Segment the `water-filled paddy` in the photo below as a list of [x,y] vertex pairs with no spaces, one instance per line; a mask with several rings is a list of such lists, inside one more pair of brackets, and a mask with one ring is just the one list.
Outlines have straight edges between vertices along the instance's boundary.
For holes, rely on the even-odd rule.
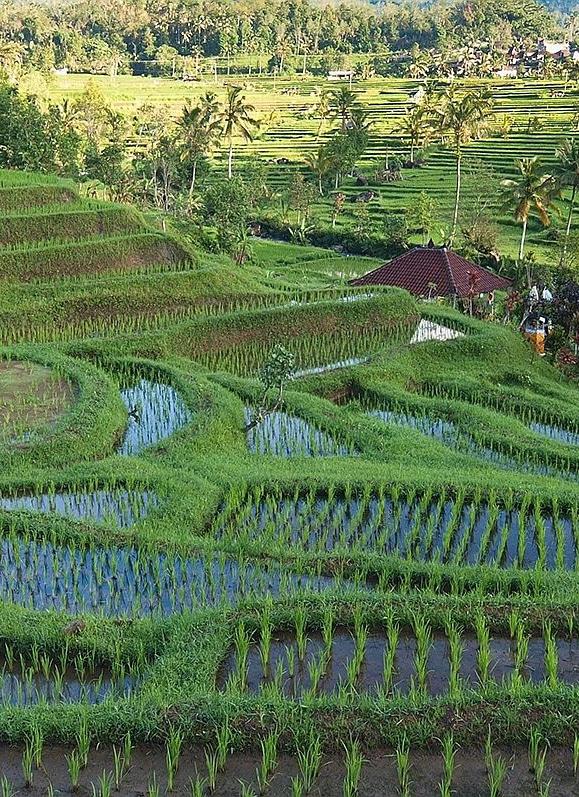
[[451,421],[428,415],[414,415],[410,413],[398,412],[385,409],[373,409],[366,412],[371,417],[375,417],[389,424],[412,428],[428,436],[432,437],[450,448],[488,462],[498,468],[543,476],[551,476],[568,480],[577,481],[577,476],[574,472],[560,470],[549,465],[518,460],[502,452],[479,443],[469,434],[461,430]]
[[0,508],[15,511],[37,512],[43,514],[52,513],[93,523],[108,523],[123,528],[129,527],[145,516],[159,504],[157,495],[150,491],[127,490],[123,487],[112,490],[97,490],[90,492],[58,492],[35,495],[0,496]]
[[288,547],[311,552],[352,551],[394,554],[406,558],[467,564],[495,564],[501,566],[560,568],[574,569],[579,548],[579,524],[576,518],[558,509],[532,504],[520,509],[446,496],[415,496],[411,498],[369,495],[358,497],[324,496],[284,497],[276,494],[255,500],[250,495],[238,503],[229,506],[216,518],[213,531],[219,538]]
[[114,678],[110,672],[103,668],[98,668],[81,674],[72,667],[62,670],[51,661],[49,670],[24,668],[20,664],[10,669],[5,664],[0,670],[0,706],[28,706],[43,703],[74,703],[97,704],[108,698],[120,698],[129,696],[138,684],[138,678],[127,675],[119,680]]
[[[363,692],[379,692],[408,694],[413,688],[421,689],[434,696],[447,694],[453,683],[476,689],[487,678],[498,683],[512,678],[515,672],[526,682],[538,684],[548,678],[545,656],[547,642],[540,636],[525,637],[523,643],[525,650],[519,652],[521,661],[517,662],[517,642],[507,638],[490,638],[488,642],[488,659],[484,664],[479,642],[473,634],[459,635],[456,639],[459,650],[455,655],[451,676],[451,650],[449,639],[442,633],[427,633],[427,640],[419,642],[414,634],[407,631],[397,632],[394,640],[382,631],[364,632],[361,638],[346,629],[336,629],[327,643],[319,632],[308,632],[301,655],[295,633],[274,634],[266,657],[258,641],[250,645],[245,663],[241,664],[233,647],[229,652],[218,675],[218,686],[224,690],[228,682],[240,684],[250,692],[257,693],[275,684],[287,698],[298,698],[308,691],[320,694],[335,694],[342,688]],[[579,644],[577,640],[551,639],[557,652],[557,678],[562,684],[579,684]]]
[[[247,441],[249,449],[254,453],[288,457],[293,456],[347,456],[356,454],[354,446],[338,442],[329,434],[317,428],[304,419],[285,412],[278,411],[268,415],[256,426],[250,429],[247,434]],[[252,411],[251,407],[244,407],[244,422],[248,425],[252,417]]]
[[188,424],[192,418],[192,414],[179,394],[172,386],[141,379],[137,384],[121,390],[121,397],[129,413],[128,424],[122,443],[117,452],[122,455],[134,455],[166,438]]
[[15,536],[1,539],[0,599],[39,610],[53,609],[76,613],[93,612],[107,616],[164,616],[205,606],[235,604],[244,597],[288,594],[301,589],[319,591],[331,588],[338,582],[331,578],[295,575],[275,564],[261,565],[215,555],[184,557],[163,552],[148,552],[132,547],[99,546],[90,548],[59,546],[43,541],[28,541]]

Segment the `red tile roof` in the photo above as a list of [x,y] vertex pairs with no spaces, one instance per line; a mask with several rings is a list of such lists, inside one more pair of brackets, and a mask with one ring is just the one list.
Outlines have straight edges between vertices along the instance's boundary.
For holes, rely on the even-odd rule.
[[[376,285],[389,285],[403,288],[417,296],[425,296],[430,295],[467,297],[474,277],[474,290],[477,294],[496,290],[506,289],[512,284],[509,280],[469,261],[444,247],[430,247],[417,247],[397,257],[385,264],[359,278],[350,280],[350,284],[355,286]],[[429,290],[429,283],[434,283],[437,288],[433,291]]]

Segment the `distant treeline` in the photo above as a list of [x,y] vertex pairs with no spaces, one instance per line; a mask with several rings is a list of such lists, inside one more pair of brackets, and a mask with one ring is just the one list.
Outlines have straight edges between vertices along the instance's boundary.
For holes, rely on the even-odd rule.
[[412,48],[435,49],[446,57],[476,42],[484,42],[492,53],[505,53],[513,43],[534,42],[539,38],[562,35],[559,20],[535,0],[458,0],[454,3],[362,5],[319,5],[303,0],[239,0],[102,0],[96,4],[93,0],[55,0],[48,5],[37,3],[14,3],[7,0],[0,7],[0,64],[7,73],[26,67],[38,69],[66,68],[72,71],[120,72],[153,75],[197,71],[204,58],[263,57],[263,69],[308,68],[310,61],[327,69],[349,53],[373,53],[389,58],[392,53],[408,53]]

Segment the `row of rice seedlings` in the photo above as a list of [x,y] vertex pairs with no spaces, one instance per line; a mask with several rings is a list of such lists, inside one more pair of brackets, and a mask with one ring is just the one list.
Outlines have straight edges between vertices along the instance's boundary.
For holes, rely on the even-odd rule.
[[[31,253],[46,252],[53,250],[64,250],[68,249],[73,252],[79,241],[64,240],[45,238],[36,242],[20,241],[16,243],[9,243],[0,245],[0,258],[7,253],[20,255],[24,256]],[[94,243],[100,246],[118,242],[128,242],[145,240],[163,240],[157,233],[145,231],[119,233],[103,237],[102,233],[91,236],[84,236],[80,241],[85,244]],[[73,279],[69,275],[68,279]]]
[[230,606],[243,598],[323,590],[340,587],[344,589],[367,588],[363,582],[312,575],[298,575],[276,564],[259,565],[246,559],[234,559],[221,553],[184,556],[142,548],[101,546],[87,538],[85,544],[65,545],[45,540],[40,541],[19,532],[8,531],[1,541],[2,566],[0,570],[0,599],[38,610],[53,609],[74,613],[93,612],[105,616],[165,616],[206,606]]
[[[55,341],[63,342],[85,338],[98,338],[140,333],[172,326],[180,322],[203,317],[219,316],[227,313],[248,311],[278,306],[303,306],[321,301],[347,299],[351,297],[341,297],[340,292],[308,290],[295,294],[281,291],[277,293],[233,296],[196,302],[187,302],[186,306],[178,303],[164,310],[153,308],[149,311],[133,309],[130,313],[120,307],[117,314],[113,311],[99,312],[96,317],[61,318],[57,320],[23,323],[14,319],[13,323],[4,323],[0,329],[0,344],[5,345],[26,342],[39,344]],[[93,291],[86,296],[94,301]],[[76,287],[78,280],[74,280],[70,288]],[[59,284],[64,286],[67,280],[63,279]]]
[[[297,367],[297,375],[301,376],[356,364],[385,347],[408,338],[408,325],[401,323],[395,326],[373,327],[369,329],[343,329],[328,333],[310,334],[280,339],[295,355]],[[230,345],[214,351],[193,351],[190,356],[210,371],[224,371],[244,377],[256,376],[261,366],[271,351],[271,342],[261,339],[243,345]]]
[[56,659],[34,644],[27,649],[26,656],[16,651],[13,645],[5,643],[3,660],[0,669],[0,704],[16,706],[62,702],[75,702],[93,704],[101,701],[106,697],[127,697],[137,685],[140,679],[140,674],[146,664],[146,659],[142,646],[136,651],[132,660],[126,663],[121,656],[119,648],[115,646],[111,651],[111,657],[105,668],[98,662],[95,649],[71,655],[68,644],[64,645]]
[[579,566],[579,529],[575,510],[564,512],[555,499],[544,505],[541,498],[526,496],[517,507],[508,499],[499,498],[491,489],[485,496],[479,488],[470,494],[462,487],[451,497],[443,490],[427,489],[421,492],[409,488],[403,492],[396,486],[367,487],[357,493],[347,486],[338,492],[332,487],[322,496],[313,488],[306,492],[295,491],[289,497],[279,488],[266,491],[259,485],[248,492],[234,490],[226,499],[211,528],[212,535],[231,544],[291,547],[314,553],[333,551],[392,554],[413,560],[419,559],[453,564],[491,564],[543,569],[572,569]]
[[523,423],[539,433],[566,442],[572,442],[579,433],[579,421],[575,416],[563,417],[559,411],[554,411],[548,401],[544,401],[522,398],[513,394],[506,389],[502,390],[495,388],[491,390],[467,390],[462,386],[445,383],[441,380],[433,381],[425,380],[415,389],[420,389],[421,393],[434,398],[447,398],[458,401],[465,401],[487,407],[502,413],[506,413],[514,415]]
[[[355,445],[351,442],[338,442],[330,434],[315,427],[308,421],[300,417],[283,412],[275,412],[268,415],[256,426],[250,428],[247,434],[247,441],[249,449],[253,453],[288,457],[293,456],[321,457],[334,456],[349,456],[356,455],[357,451]],[[251,407],[244,407],[244,414],[245,423],[249,424],[253,416],[253,411]]]
[[88,482],[81,486],[67,490],[61,490],[52,485],[44,485],[45,492],[33,494],[21,494],[12,490],[6,490],[0,497],[0,508],[11,511],[55,514],[95,523],[103,523],[122,528],[128,528],[146,516],[159,505],[159,499],[156,493],[145,489],[131,489],[114,485],[100,488]]
[[180,395],[171,385],[140,379],[137,384],[120,390],[121,398],[129,413],[128,425],[118,453],[122,455],[134,455],[164,439],[190,423],[192,414]]
[[293,631],[276,631],[272,621],[270,607],[266,605],[258,616],[257,628],[252,633],[242,621],[235,628],[233,645],[218,676],[220,689],[264,694],[270,699],[298,698],[302,703],[330,693],[345,703],[364,691],[384,699],[403,694],[415,697],[447,694],[459,699],[467,689],[487,689],[491,683],[501,683],[517,689],[524,683],[546,684],[554,690],[561,684],[577,685],[578,681],[579,640],[556,637],[549,622],[544,623],[542,636],[532,636],[524,622],[514,612],[510,619],[510,636],[492,637],[485,614],[476,615],[475,634],[466,633],[450,614],[444,622],[444,633],[434,632],[427,616],[418,612],[413,615],[410,629],[402,629],[390,611],[385,614],[383,627],[369,629],[358,609],[354,611],[353,626],[350,630],[340,627],[330,608],[326,609],[320,631],[311,629],[303,604],[296,607]]
[[[216,793],[219,775],[224,772],[232,751],[233,733],[228,719],[215,732],[215,744],[206,746],[204,752],[206,774],[189,778],[187,793],[194,797]],[[297,747],[295,756],[299,772],[290,780],[292,797],[307,795],[313,791],[322,767],[324,752],[321,737],[313,730]],[[175,791],[175,781],[184,753],[184,739],[182,731],[170,726],[165,741],[165,772],[158,775],[156,769],[150,774],[146,797],[161,797],[160,783],[165,780],[167,794]],[[120,791],[125,777],[132,765],[133,742],[129,731],[119,744],[112,747],[112,769],[105,768],[97,779],[98,789],[93,782],[93,796],[111,797],[112,790]],[[274,730],[260,740],[261,756],[255,775],[256,789],[251,783],[239,781],[239,795],[253,797],[267,793],[278,764],[279,731]],[[86,720],[82,718],[77,730],[75,747],[65,755],[71,790],[74,794],[79,790],[81,774],[89,765],[93,740]],[[489,797],[500,797],[503,793],[508,769],[514,767],[495,745],[489,727],[483,751]],[[531,728],[528,745],[528,763],[539,797],[548,797],[551,783],[547,778],[547,761],[549,743],[536,728]],[[22,771],[26,788],[32,788],[36,771],[42,769],[48,774],[43,760],[44,739],[40,722],[32,717],[22,755]],[[358,793],[365,761],[360,743],[354,736],[344,747],[344,772],[342,790],[344,797],[355,797]],[[413,757],[407,735],[403,734],[393,750],[399,797],[410,797],[414,793],[413,774]],[[438,794],[447,797],[454,793],[453,785],[460,749],[451,731],[439,739],[442,770],[442,777],[438,784]],[[17,790],[4,775],[0,779],[0,793],[5,797],[13,797]],[[573,777],[577,776],[579,761],[579,738],[576,734],[572,747]],[[53,794],[55,789],[50,783],[48,793]]]
[[395,409],[373,409],[368,411],[369,415],[394,425],[413,428],[441,442],[452,449],[475,456],[502,469],[525,472],[537,475],[548,475],[575,481],[577,477],[573,463],[570,458],[557,457],[557,466],[551,466],[545,462],[545,456],[539,451],[533,453],[521,452],[509,444],[510,454],[506,454],[501,445],[493,440],[488,440],[484,434],[474,431],[466,432],[458,428],[454,423],[427,412],[420,414],[401,405],[392,404]]

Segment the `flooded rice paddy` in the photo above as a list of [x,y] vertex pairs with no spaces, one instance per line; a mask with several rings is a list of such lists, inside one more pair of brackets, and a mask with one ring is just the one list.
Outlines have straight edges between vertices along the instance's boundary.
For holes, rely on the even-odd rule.
[[555,668],[557,681],[574,686],[579,683],[579,640],[557,639],[545,641],[543,637],[525,637],[521,644],[526,650],[517,652],[517,643],[509,638],[491,638],[488,642],[488,657],[481,655],[481,645],[474,634],[462,634],[457,637],[457,651],[452,662],[451,646],[448,638],[442,633],[429,634],[420,642],[412,632],[397,632],[394,641],[383,632],[364,632],[361,639],[347,629],[337,629],[326,643],[319,632],[310,632],[300,647],[293,633],[275,634],[266,653],[259,643],[252,644],[242,664],[232,647],[219,673],[217,681],[220,689],[225,689],[229,683],[256,694],[274,686],[288,698],[298,698],[306,694],[336,694],[342,689],[364,693],[408,694],[414,690],[421,690],[432,696],[444,695],[459,685],[474,689],[489,681],[500,683],[518,676],[524,681],[535,684],[547,681],[546,648],[553,642],[557,657]]
[[[288,457],[295,456],[320,457],[354,455],[356,451],[354,446],[338,442],[329,434],[316,428],[306,420],[282,411],[277,411],[268,415],[258,425],[251,428],[247,434],[247,441],[249,449],[254,453]],[[244,417],[246,425],[250,423],[254,410],[249,407],[244,407]]]
[[320,553],[333,551],[395,554],[403,558],[462,564],[490,564],[527,568],[574,569],[578,560],[579,542],[579,523],[577,517],[546,506],[528,504],[521,508],[508,508],[493,504],[443,496],[415,496],[410,499],[388,495],[367,495],[359,497],[319,496],[311,494],[304,496],[284,497],[277,494],[256,499],[250,495],[224,507],[224,512],[215,519],[213,532],[218,538],[279,546]]
[[121,455],[135,455],[163,440],[188,424],[193,415],[177,391],[170,385],[142,379],[137,384],[121,390],[121,397],[129,413],[128,424],[122,443],[117,453]]

